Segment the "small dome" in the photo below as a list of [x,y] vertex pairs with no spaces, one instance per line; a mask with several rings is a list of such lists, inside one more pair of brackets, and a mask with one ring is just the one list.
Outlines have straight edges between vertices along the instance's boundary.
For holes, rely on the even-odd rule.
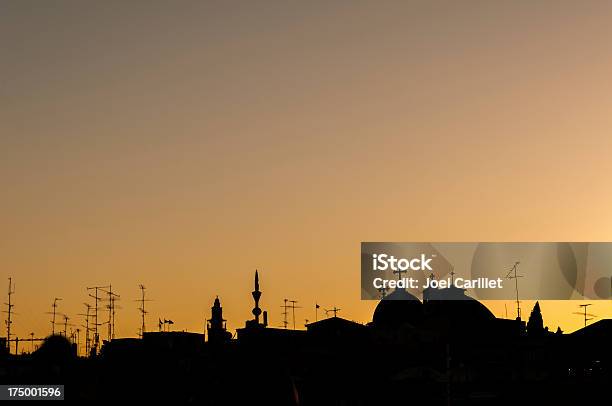
[[423,317],[423,304],[414,296],[403,289],[396,289],[390,294],[384,297],[378,304],[374,312],[372,321],[375,326],[386,327],[396,327],[407,323],[413,325],[419,324]]

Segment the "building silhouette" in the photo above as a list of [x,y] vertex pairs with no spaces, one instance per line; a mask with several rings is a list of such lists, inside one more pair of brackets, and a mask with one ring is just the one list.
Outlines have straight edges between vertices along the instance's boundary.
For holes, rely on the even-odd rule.
[[252,318],[237,330],[236,339],[227,331],[220,299],[215,297],[205,329],[207,334],[177,331],[146,332],[139,338],[118,338],[103,342],[100,353],[94,357],[77,357],[74,346],[65,337],[51,336],[33,354],[16,355],[0,354],[0,383],[61,383],[66,385],[66,399],[81,402],[95,401],[164,402],[212,405],[250,404],[257,405],[366,405],[423,403],[429,405],[478,405],[532,403],[591,403],[608,395],[611,371],[612,320],[601,320],[571,334],[548,333],[538,302],[534,307],[527,323],[519,319],[498,319],[483,305],[456,287],[426,290],[421,300],[401,288],[384,296],[377,305],[370,322],[362,324],[335,315],[306,325],[305,331],[268,326],[267,312],[260,308],[261,291],[257,271],[254,280]]

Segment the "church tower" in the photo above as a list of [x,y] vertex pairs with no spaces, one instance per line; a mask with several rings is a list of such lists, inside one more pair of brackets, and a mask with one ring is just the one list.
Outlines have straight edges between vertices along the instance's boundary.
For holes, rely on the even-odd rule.
[[527,334],[530,336],[540,336],[544,334],[545,330],[544,330],[542,314],[540,309],[539,302],[536,302],[528,320],[527,325]]

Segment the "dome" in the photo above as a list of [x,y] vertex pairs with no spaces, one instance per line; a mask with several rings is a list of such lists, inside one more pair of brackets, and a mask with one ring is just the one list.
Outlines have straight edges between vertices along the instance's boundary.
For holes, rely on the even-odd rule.
[[372,325],[379,327],[389,328],[396,328],[405,324],[427,328],[434,326],[446,326],[454,331],[476,332],[488,328],[489,322],[496,318],[489,309],[477,300],[465,294],[465,290],[453,286],[446,289],[426,289],[423,293],[424,301],[422,302],[406,290],[398,289],[383,298],[377,305],[373,315]]
[[423,317],[423,304],[414,296],[403,289],[396,289],[390,294],[384,297],[378,304],[374,312],[372,321],[375,326],[386,327],[396,327],[407,323],[413,325],[419,324]]
[[465,290],[453,286],[446,289],[427,289],[424,293],[424,311],[426,319],[445,319],[454,325],[460,325],[473,327],[485,324],[489,321],[496,318],[489,309],[477,300],[465,294]]

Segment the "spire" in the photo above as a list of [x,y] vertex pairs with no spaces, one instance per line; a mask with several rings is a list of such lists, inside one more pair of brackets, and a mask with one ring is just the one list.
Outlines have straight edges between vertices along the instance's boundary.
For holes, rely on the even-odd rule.
[[527,323],[527,334],[533,336],[542,335],[544,331],[542,314],[540,309],[539,302],[536,302],[531,313]]
[[252,312],[255,317],[254,322],[259,325],[259,317],[262,312],[260,308],[259,307],[259,300],[261,296],[261,292],[259,289],[259,281],[258,272],[256,269],[255,276],[255,290],[252,292],[252,296],[254,300],[255,304],[254,308],[253,308]]

